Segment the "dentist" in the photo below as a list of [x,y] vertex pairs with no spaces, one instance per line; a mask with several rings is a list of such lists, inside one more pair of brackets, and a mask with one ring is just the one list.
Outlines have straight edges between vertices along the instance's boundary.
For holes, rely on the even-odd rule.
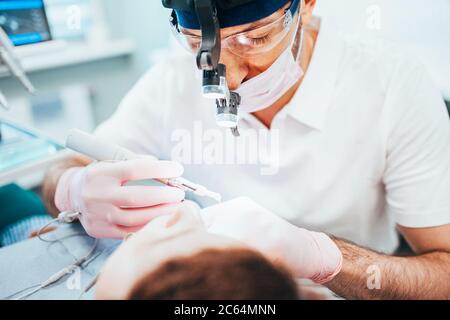
[[[450,299],[450,126],[443,99],[421,65],[392,47],[359,43],[341,38],[328,23],[312,15],[317,0],[250,0],[237,7],[217,6],[222,43],[221,62],[226,65],[228,87],[241,95],[239,130],[243,133],[258,132],[281,137],[276,151],[280,159],[277,173],[262,176],[252,165],[221,163],[191,163],[182,168],[177,162],[159,161],[151,157],[120,163],[92,163],[87,159],[75,157],[57,165],[49,172],[44,188],[47,204],[54,212],[74,210],[82,213],[81,223],[92,236],[120,238],[142,227],[156,216],[175,213],[185,196],[181,191],[168,187],[129,186],[128,181],[185,176],[222,193],[225,199],[236,199],[204,210],[205,222],[210,232],[234,238],[284,263],[300,278],[308,278],[327,287],[346,299]],[[170,55],[153,67],[125,98],[116,113],[96,130],[97,136],[117,143],[140,154],[175,160],[173,151],[178,145],[177,137],[190,135],[199,124],[214,135],[217,130],[213,106],[200,93],[201,80],[192,55]],[[200,24],[195,15],[188,11],[176,10],[177,23],[175,32],[186,48],[195,52],[201,44]],[[409,257],[393,256],[399,243],[398,232],[408,241],[415,254]],[[233,153],[231,147],[225,146],[225,154]]]

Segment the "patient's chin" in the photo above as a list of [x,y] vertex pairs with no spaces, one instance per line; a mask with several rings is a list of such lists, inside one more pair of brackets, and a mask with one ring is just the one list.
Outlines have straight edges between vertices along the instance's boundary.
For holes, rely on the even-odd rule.
[[132,286],[136,280],[136,275],[128,267],[127,270],[117,265],[113,265],[109,264],[111,265],[106,265],[100,275],[95,288],[95,300],[125,300],[129,293],[132,288]]
[[95,291],[95,300],[125,300],[131,288],[129,285],[130,281],[124,281],[124,279],[112,279],[100,278],[96,286]]

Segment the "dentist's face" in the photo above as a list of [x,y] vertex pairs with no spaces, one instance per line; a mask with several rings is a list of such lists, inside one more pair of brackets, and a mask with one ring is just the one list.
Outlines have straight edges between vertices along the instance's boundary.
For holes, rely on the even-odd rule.
[[[227,79],[230,90],[235,90],[244,82],[259,75],[268,69],[286,49],[291,43],[291,41],[297,29],[297,23],[294,23],[291,28],[287,36],[276,46],[272,49],[256,56],[242,57],[235,54],[226,48],[222,48],[220,63],[226,64],[227,70]],[[232,35],[238,34],[267,25],[281,18],[290,6],[289,2],[284,7],[268,17],[260,20],[256,22],[238,26],[221,29],[221,37],[224,39]],[[302,15],[303,25],[308,25],[312,16],[312,12],[315,6],[316,0],[304,0]],[[182,29],[182,33],[198,36],[202,35],[200,30]],[[298,21],[298,16],[295,16],[294,21]]]
[[220,249],[241,248],[245,247],[240,243],[231,239],[207,233],[202,221],[198,215],[198,211],[186,205],[176,214],[172,216],[162,216],[152,221],[144,228],[123,243],[108,260],[101,272],[96,288],[96,299],[118,300],[126,299],[134,286],[144,276],[155,270],[165,262],[177,257],[188,257],[207,249]]

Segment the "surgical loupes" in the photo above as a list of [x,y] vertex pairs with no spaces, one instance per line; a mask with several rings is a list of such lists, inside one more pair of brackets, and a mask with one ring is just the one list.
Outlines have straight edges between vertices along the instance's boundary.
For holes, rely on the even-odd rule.
[[[226,66],[219,63],[221,51],[221,40],[220,25],[217,13],[217,5],[228,8],[240,5],[250,0],[228,0],[224,1],[206,0],[161,0],[164,6],[171,9],[188,11],[196,14],[198,18],[201,30],[202,38],[201,45],[197,54],[197,65],[198,69],[203,71],[202,93],[204,97],[215,100],[217,110],[216,119],[219,126],[223,127],[230,128],[235,136],[239,136],[238,125],[239,119],[238,112],[241,99],[238,93],[230,92],[226,79]],[[175,11],[172,14],[172,22],[178,26],[177,17]]]

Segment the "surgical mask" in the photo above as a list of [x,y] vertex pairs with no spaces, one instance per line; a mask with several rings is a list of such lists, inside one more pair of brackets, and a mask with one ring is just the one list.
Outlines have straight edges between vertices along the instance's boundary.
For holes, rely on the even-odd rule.
[[303,77],[304,72],[299,63],[299,57],[302,50],[303,36],[303,27],[300,33],[300,44],[298,49],[298,53],[295,59],[292,50],[293,45],[292,43],[266,71],[251,79],[243,83],[236,91],[241,97],[240,111],[248,113],[256,112],[268,108],[277,101]]

